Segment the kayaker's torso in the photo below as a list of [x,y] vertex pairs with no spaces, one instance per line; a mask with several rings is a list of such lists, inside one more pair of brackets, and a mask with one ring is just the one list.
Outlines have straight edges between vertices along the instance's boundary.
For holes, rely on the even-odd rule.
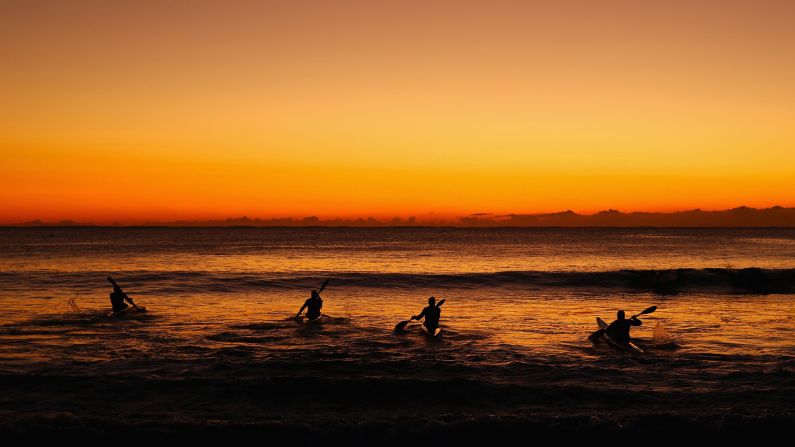
[[430,329],[434,329],[438,327],[440,318],[441,310],[438,306],[428,306],[423,309],[422,314],[425,318],[424,325]]
[[630,326],[638,326],[641,324],[640,320],[634,319],[624,319],[622,320],[615,320],[609,325],[605,332],[610,338],[612,340],[618,343],[627,344],[630,342]]
[[127,296],[124,292],[118,291],[114,291],[109,294],[111,303],[112,304],[113,312],[118,312],[129,307],[125,302]]
[[306,300],[305,305],[307,308],[307,318],[312,319],[316,318],[320,316],[323,302],[321,298],[317,297],[318,298],[310,298]]

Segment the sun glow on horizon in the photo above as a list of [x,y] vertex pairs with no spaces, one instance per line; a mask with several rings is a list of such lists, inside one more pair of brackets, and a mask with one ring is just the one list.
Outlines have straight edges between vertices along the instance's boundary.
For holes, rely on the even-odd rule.
[[795,205],[795,58],[795,33],[788,18],[795,14],[794,4],[734,1],[693,4],[661,2],[559,5],[542,2],[442,3],[406,2],[396,5],[302,1],[163,4],[144,2],[49,4],[8,3],[0,8],[0,56],[5,61],[0,76],[0,133],[1,223],[69,219],[102,223],[218,219],[244,215],[261,218],[319,216],[325,218],[436,216],[447,218],[482,212],[499,214],[551,212],[570,209],[587,214],[610,208],[626,211],[664,211]]

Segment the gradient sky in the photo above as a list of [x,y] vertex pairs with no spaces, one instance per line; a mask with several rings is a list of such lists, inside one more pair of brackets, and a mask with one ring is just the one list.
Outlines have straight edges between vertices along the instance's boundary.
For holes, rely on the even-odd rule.
[[509,1],[379,2],[284,1],[280,2],[0,1],[0,223],[69,219],[98,222],[220,218],[243,215],[262,217],[455,216],[478,212],[543,212],[570,209],[585,213],[606,209],[665,211],[692,208],[717,209],[738,206],[795,205],[795,1]]

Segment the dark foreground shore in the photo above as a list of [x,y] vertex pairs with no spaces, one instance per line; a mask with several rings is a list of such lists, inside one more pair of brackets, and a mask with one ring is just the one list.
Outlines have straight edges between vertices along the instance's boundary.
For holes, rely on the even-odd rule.
[[732,440],[786,435],[795,422],[795,385],[790,373],[782,373],[777,386],[765,389],[743,390],[743,385],[717,393],[682,390],[655,391],[652,387],[629,386],[626,391],[611,390],[602,392],[564,378],[559,382],[513,385],[458,379],[422,380],[379,378],[342,379],[302,377],[265,379],[163,380],[123,376],[86,378],[58,376],[22,377],[0,376],[0,435],[2,439],[29,442],[51,441],[88,443],[139,444],[144,442],[177,440],[203,444],[224,444],[232,440],[289,441],[289,445],[347,444],[401,445],[416,442],[438,445],[458,445],[476,442],[512,442],[553,436],[558,439],[588,439],[593,442],[606,441],[615,436],[631,436],[646,443],[658,441],[696,438]]
[[333,423],[327,421],[310,419],[311,427],[304,422],[266,421],[249,424],[217,422],[209,423],[149,423],[125,424],[99,419],[86,420],[67,417],[55,417],[22,421],[16,420],[3,421],[0,434],[7,442],[32,443],[61,443],[88,445],[140,445],[151,442],[183,442],[195,445],[233,445],[240,442],[283,443],[300,446],[327,445],[372,445],[385,446],[426,443],[438,446],[518,442],[524,445],[553,440],[557,442],[586,442],[592,445],[606,445],[618,439],[634,439],[646,445],[672,444],[678,441],[691,442],[746,442],[787,438],[791,433],[793,417],[763,417],[715,415],[696,418],[679,415],[641,415],[620,419],[604,419],[586,415],[547,417],[534,415],[508,416],[501,415],[471,416],[464,414],[444,414],[434,420],[412,417],[375,418],[352,415]]

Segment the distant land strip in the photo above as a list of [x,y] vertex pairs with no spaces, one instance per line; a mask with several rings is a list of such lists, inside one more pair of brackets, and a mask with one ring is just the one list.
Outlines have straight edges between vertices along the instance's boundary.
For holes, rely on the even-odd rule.
[[47,222],[39,220],[3,225],[7,227],[84,226],[189,227],[413,227],[462,227],[466,228],[487,227],[795,227],[795,208],[777,206],[761,209],[742,206],[733,209],[712,211],[697,209],[673,212],[634,212],[626,213],[611,209],[592,214],[579,214],[570,210],[552,213],[530,214],[502,214],[480,213],[448,219],[418,218],[414,217],[386,219],[366,218],[344,219],[335,218],[323,219],[316,216],[276,218],[251,218],[246,216],[219,220],[199,220],[155,221],[140,223],[125,223],[99,224],[66,220],[55,222]]

